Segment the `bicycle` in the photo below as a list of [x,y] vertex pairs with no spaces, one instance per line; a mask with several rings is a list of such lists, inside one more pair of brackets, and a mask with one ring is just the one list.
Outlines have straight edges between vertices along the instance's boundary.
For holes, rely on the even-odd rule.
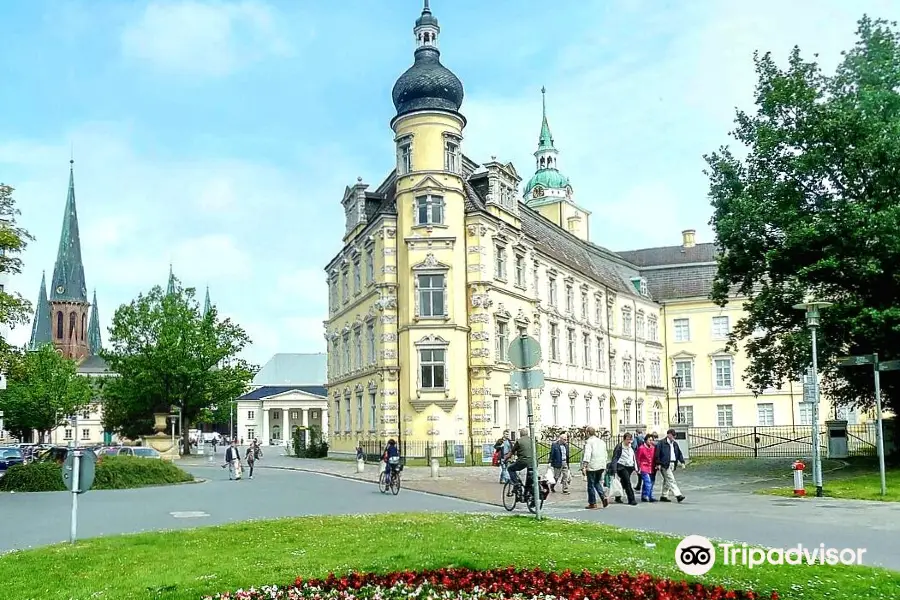
[[380,474],[378,483],[380,492],[384,494],[389,488],[394,496],[398,495],[401,487],[401,472],[403,468],[403,463],[398,461],[387,464],[384,471]]
[[[524,502],[531,513],[536,513],[537,509],[533,496],[533,492],[532,469],[527,469],[526,484],[522,484],[518,477],[515,482],[511,481],[506,482],[503,487],[503,491],[502,502],[505,509],[510,512],[514,510],[518,502]],[[539,500],[541,509],[543,505],[546,496],[541,491]]]

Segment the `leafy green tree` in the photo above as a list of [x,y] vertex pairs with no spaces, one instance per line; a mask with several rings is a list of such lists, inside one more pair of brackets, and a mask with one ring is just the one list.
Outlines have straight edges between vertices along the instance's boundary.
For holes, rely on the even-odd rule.
[[[707,157],[716,241],[721,251],[712,298],[723,306],[736,295],[748,297],[747,316],[736,323],[731,344],[742,340],[751,361],[746,378],[756,392],[797,378],[811,362],[810,336],[803,313],[791,307],[810,293],[835,305],[824,310],[818,340],[826,393],[837,403],[870,406],[874,398],[872,369],[838,369],[834,357],[878,352],[883,360],[900,358],[900,169],[900,36],[896,24],[864,17],[858,22],[857,42],[844,56],[834,74],[825,74],[815,61],[804,60],[798,47],[792,52],[786,69],[779,68],[770,54],[754,56],[758,78],[755,115],[738,110],[734,138],[746,147],[746,155],[740,158],[726,147]],[[883,375],[882,386],[887,403],[900,410],[900,372]]]
[[10,371],[7,390],[0,394],[0,408],[4,411],[5,427],[19,438],[27,437],[27,431],[36,430],[42,435],[65,423],[69,416],[80,412],[92,402],[93,389],[88,378],[78,375],[75,362],[64,357],[48,344],[35,351],[18,356]]
[[225,405],[245,392],[256,368],[236,356],[251,342],[244,330],[229,319],[220,319],[214,306],[204,316],[196,299],[194,288],[182,288],[176,279],[174,292],[168,293],[158,286],[115,311],[110,329],[109,348],[103,354],[111,369],[120,376],[107,385],[105,397],[110,411],[105,423],[110,430],[133,436],[150,433],[154,413],[169,413],[172,406],[180,409],[184,426],[182,433],[185,452],[189,452],[188,430],[210,406]]
[[[23,266],[21,254],[26,248],[29,241],[34,239],[30,233],[17,225],[16,217],[20,214],[13,196],[14,188],[0,182],[0,273],[20,274]],[[18,293],[11,293],[5,289],[0,291],[0,324],[11,327],[28,323],[31,316],[31,304]],[[14,349],[0,336],[0,370],[6,371],[15,357],[10,356]]]

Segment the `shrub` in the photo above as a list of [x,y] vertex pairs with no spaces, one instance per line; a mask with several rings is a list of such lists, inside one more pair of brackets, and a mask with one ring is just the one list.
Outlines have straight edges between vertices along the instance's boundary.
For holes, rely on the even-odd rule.
[[[98,460],[92,489],[97,490],[127,489],[158,485],[175,484],[194,480],[193,476],[170,462],[166,461],[126,456],[108,456]],[[0,490],[6,491],[27,492],[62,491],[66,489],[62,479],[61,466],[54,462],[37,461],[24,465],[16,465],[7,470],[7,475],[0,480]]]
[[125,456],[110,456],[99,459],[93,489],[128,489],[149,486],[173,484],[192,481],[194,477],[169,461]]
[[764,598],[779,599],[777,592],[763,595],[752,592],[659,578],[644,574],[639,575],[563,571],[547,572],[539,569],[519,570],[510,568],[481,571],[455,568],[416,572],[407,571],[384,574],[357,573],[341,576],[329,575],[325,580],[296,580],[292,586],[265,586],[216,595],[205,599],[275,600],[280,599],[352,600],[372,598],[387,600],[428,600],[440,598],[452,598],[456,600],[482,600],[490,598],[510,598],[521,600],[551,598],[580,600],[590,598],[662,600],[754,600]]
[[320,458],[327,457],[329,445],[322,438],[321,427],[314,425],[307,429],[307,442],[305,448],[303,445],[302,434],[300,429],[295,430],[292,437],[292,442],[294,455],[299,458]]
[[62,491],[66,489],[61,474],[61,467],[54,462],[37,461],[27,464],[13,465],[6,471],[6,475],[0,480],[0,490],[7,491],[32,492]]

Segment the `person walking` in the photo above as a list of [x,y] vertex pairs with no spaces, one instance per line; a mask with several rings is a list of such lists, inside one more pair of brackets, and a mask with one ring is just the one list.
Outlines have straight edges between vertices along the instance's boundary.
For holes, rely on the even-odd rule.
[[641,485],[641,502],[656,502],[652,495],[653,489],[653,482],[650,475],[655,471],[656,467],[655,459],[656,455],[655,445],[656,441],[654,434],[649,434],[637,450],[637,463]]
[[[636,457],[639,450],[644,444],[645,440],[645,435],[642,427],[635,428],[632,444]],[[639,475],[634,491],[637,492],[641,491],[643,481],[640,476],[640,471],[638,470]]]
[[229,480],[240,480],[242,475],[240,450],[237,445],[234,439],[231,444],[225,452],[225,463],[222,468],[229,468]]
[[674,496],[678,503],[684,502],[685,497],[681,492],[675,478],[676,465],[680,463],[684,468],[685,464],[683,455],[675,438],[675,429],[668,429],[666,439],[656,445],[656,462],[660,471],[664,478],[662,491],[659,500],[662,502],[671,502],[670,496]]
[[556,484],[560,485],[563,494],[569,495],[569,486],[571,478],[571,474],[569,466],[570,462],[570,448],[567,434],[563,433],[559,437],[551,446],[550,455],[550,465],[553,469],[555,484],[550,486],[552,492],[556,492]]
[[581,468],[587,482],[588,505],[586,509],[597,509],[597,496],[604,508],[608,507],[608,500],[604,492],[602,484],[604,469],[607,463],[607,451],[606,442],[596,435],[596,431],[593,427],[589,427],[585,430],[588,435],[585,445]]
[[253,478],[254,470],[254,466],[257,459],[257,450],[255,442],[251,442],[250,446],[247,449],[245,457],[249,468],[249,472],[248,477],[251,481]]
[[627,498],[629,505],[634,506],[638,504],[635,499],[634,491],[631,484],[631,475],[635,471],[636,463],[634,451],[632,446],[633,436],[630,432],[624,434],[621,442],[617,444],[614,450],[610,468],[621,484],[623,490]]
[[500,468],[500,484],[504,484],[510,481],[508,470],[508,462],[507,458],[511,451],[512,447],[509,430],[504,430],[501,438],[495,443],[495,450],[498,454],[498,464]]

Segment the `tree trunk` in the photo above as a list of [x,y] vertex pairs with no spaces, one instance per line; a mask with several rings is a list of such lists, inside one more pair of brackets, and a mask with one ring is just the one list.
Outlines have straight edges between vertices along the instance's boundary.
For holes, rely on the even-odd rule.
[[185,419],[182,422],[183,431],[181,431],[182,447],[182,454],[185,456],[191,455],[190,425]]

